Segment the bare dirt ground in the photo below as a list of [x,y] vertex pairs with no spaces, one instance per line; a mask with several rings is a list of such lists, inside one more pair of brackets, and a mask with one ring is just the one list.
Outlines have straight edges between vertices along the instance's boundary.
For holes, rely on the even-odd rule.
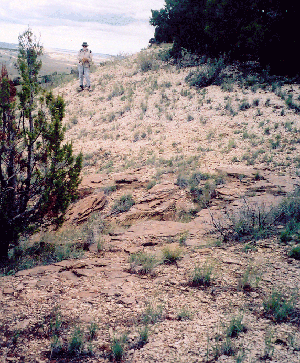
[[[300,286],[300,261],[288,256],[291,246],[280,241],[279,233],[260,239],[223,239],[216,226],[230,227],[225,211],[233,210],[233,216],[239,216],[243,208],[261,211],[279,203],[299,185],[300,116],[286,101],[290,95],[295,104],[299,104],[300,86],[272,84],[259,87],[249,76],[242,86],[229,82],[221,86],[210,86],[200,90],[189,86],[184,78],[196,67],[183,68],[161,61],[157,53],[165,50],[154,49],[123,59],[115,59],[99,66],[92,76],[92,92],[77,90],[78,81],[63,85],[54,91],[64,96],[67,107],[65,121],[67,139],[72,141],[76,153],[82,151],[84,156],[83,179],[80,190],[81,199],[68,210],[66,223],[62,231],[49,233],[52,239],[64,232],[64,241],[87,245],[87,251],[79,258],[17,272],[13,275],[0,277],[0,362],[98,362],[119,361],[136,363],[165,362],[300,362],[300,308],[298,291]],[[279,320],[266,306],[273,292],[273,299],[281,295],[294,309],[285,317]],[[191,277],[200,272],[209,279],[197,285]],[[121,204],[122,197],[132,204],[130,208]],[[136,257],[148,256],[147,264]],[[194,189],[191,180],[198,182]]]

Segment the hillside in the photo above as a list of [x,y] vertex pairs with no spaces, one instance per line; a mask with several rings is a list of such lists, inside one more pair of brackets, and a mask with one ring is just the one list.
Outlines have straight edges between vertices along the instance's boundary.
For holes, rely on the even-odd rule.
[[[55,244],[65,247],[71,257],[75,245],[76,258],[22,270],[1,277],[0,302],[0,362],[101,362],[118,361],[135,363],[158,362],[257,362],[264,361],[296,363],[300,361],[300,306],[299,302],[300,272],[299,255],[290,253],[300,240],[293,216],[298,213],[299,194],[287,198],[299,185],[300,159],[300,88],[298,84],[285,84],[277,78],[270,82],[262,81],[254,70],[244,76],[231,68],[221,84],[202,88],[191,87],[186,81],[187,76],[199,72],[188,58],[186,67],[163,61],[166,48],[151,48],[135,55],[102,63],[92,74],[92,92],[78,92],[78,80],[62,85],[53,91],[64,96],[66,103],[66,138],[72,141],[75,152],[84,152],[84,164],[79,200],[69,208],[65,224],[60,231],[39,232],[29,241],[50,254]],[[281,216],[289,213],[290,219],[289,231]],[[23,267],[31,267],[29,259]]]

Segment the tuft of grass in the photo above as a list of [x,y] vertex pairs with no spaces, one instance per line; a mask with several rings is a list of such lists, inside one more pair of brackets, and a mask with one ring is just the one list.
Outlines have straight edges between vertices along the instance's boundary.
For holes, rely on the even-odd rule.
[[221,87],[222,91],[227,92],[225,91],[229,92],[232,92],[234,88],[234,82],[232,80],[228,79],[224,80],[221,85]]
[[139,348],[143,347],[146,343],[147,344],[149,336],[149,329],[147,325],[144,325],[139,331],[139,337],[138,342],[137,344]]
[[138,54],[137,61],[138,70],[144,73],[149,71],[155,68],[155,55],[151,52],[143,51]]
[[236,363],[242,363],[244,361],[245,357],[245,351],[242,347],[236,354],[235,357]]
[[99,253],[103,252],[105,248],[103,239],[99,238],[98,242],[97,243],[97,252]]
[[184,320],[190,320],[192,316],[192,314],[189,309],[188,310],[185,306],[178,312],[177,316],[177,320],[183,321]]
[[147,190],[149,190],[155,186],[156,184],[156,180],[153,180],[149,181],[146,187]]
[[184,189],[188,187],[189,183],[188,179],[185,177],[181,175],[180,174],[177,178],[177,182],[176,180],[175,185],[179,186],[180,189]]
[[272,316],[273,319],[277,322],[282,322],[287,320],[289,316],[293,313],[295,306],[295,301],[294,297],[292,297],[288,299],[286,299],[282,293],[278,291],[273,291],[270,296],[269,296],[265,299],[263,303],[263,307],[266,313]]
[[92,322],[91,322],[88,329],[88,340],[92,340],[96,338],[97,334],[97,332],[99,329],[98,325],[96,324],[98,323]]
[[77,325],[74,329],[73,333],[71,336],[68,346],[68,351],[69,355],[74,355],[79,354],[82,352],[84,343],[83,342],[83,333],[82,329],[78,326]]
[[142,274],[142,275],[149,274],[153,274],[153,272],[154,268],[158,265],[158,261],[155,255],[149,254],[145,252],[140,252],[132,254],[129,257],[130,269],[132,272]]
[[256,268],[255,268],[252,266],[248,266],[242,276],[239,280],[238,284],[238,288],[244,290],[244,291],[248,291],[252,289],[253,287],[257,287],[259,282],[261,278],[261,275],[258,275],[257,272]]
[[181,233],[180,232],[179,239],[178,241],[181,246],[185,246],[186,245],[186,241],[189,236],[189,232],[187,231],[185,231]]
[[61,314],[60,309],[57,305],[51,312],[50,315],[50,321],[49,326],[50,334],[53,335],[58,335],[61,333],[62,325],[63,323]]
[[257,99],[254,99],[252,103],[254,107],[255,106],[258,106],[260,102],[260,99],[256,98]]
[[124,358],[125,352],[125,345],[127,341],[127,334],[124,334],[119,337],[113,337],[111,344],[111,353],[112,357],[116,362],[120,362]]
[[190,276],[188,280],[188,285],[194,287],[198,287],[202,286],[206,287],[211,285],[212,281],[212,277],[213,267],[212,265],[206,262],[203,266],[203,267],[196,266],[190,275]]
[[296,113],[300,113],[300,108],[299,104],[296,104],[293,100],[293,95],[289,95],[285,101],[286,104],[288,108],[293,109]]
[[50,353],[50,360],[52,357],[54,358],[58,356],[59,356],[63,349],[63,347],[61,339],[58,335],[54,334],[51,338]]
[[261,360],[272,360],[273,352],[274,354],[273,336],[273,332],[269,330],[265,332],[264,345],[264,352],[262,358],[261,356]]
[[232,338],[237,337],[241,332],[245,332],[247,330],[245,326],[242,322],[243,318],[243,316],[239,315],[240,316],[233,317],[230,322],[226,330],[226,336]]
[[163,256],[162,257],[162,262],[165,264],[176,264],[178,260],[180,260],[182,257],[182,250],[179,248],[171,248],[167,246],[162,251]]
[[246,100],[243,100],[241,104],[239,105],[239,109],[242,111],[244,111],[250,108],[251,108],[251,107],[250,103]]
[[243,249],[242,247],[243,252],[247,253],[251,251],[257,251],[257,247],[250,242],[250,243],[246,243],[243,247]]
[[141,321],[146,325],[150,324],[154,324],[160,320],[162,318],[163,314],[163,306],[161,305],[156,305],[153,303],[148,303],[145,310],[142,314]]
[[50,312],[49,331],[50,339],[51,343],[50,348],[50,357],[60,356],[59,355],[63,350],[63,346],[62,341],[60,336],[62,332],[62,328],[63,324],[60,308],[57,306]]
[[233,356],[235,352],[234,351],[234,347],[233,349],[232,343],[229,337],[226,337],[224,341],[222,342],[217,342],[212,348],[212,352],[214,359],[215,360],[222,355]]
[[103,189],[102,189],[105,195],[109,195],[117,190],[117,189],[116,185],[113,185],[109,186],[103,187]]

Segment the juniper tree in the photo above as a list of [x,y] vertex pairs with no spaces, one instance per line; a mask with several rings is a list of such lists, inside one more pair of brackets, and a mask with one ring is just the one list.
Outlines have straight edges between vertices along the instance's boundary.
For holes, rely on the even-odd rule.
[[6,69],[3,66],[0,78],[0,232],[0,259],[7,258],[9,248],[17,244],[21,233],[33,231],[41,222],[61,224],[67,208],[76,195],[76,191],[80,181],[80,173],[82,166],[82,154],[73,157],[72,144],[64,142],[65,129],[62,124],[65,111],[64,100],[59,96],[55,97],[52,93],[44,94],[39,86],[38,77],[42,64],[39,58],[42,54],[42,46],[29,28],[19,38],[19,50],[17,66],[21,77],[19,93],[8,76]]
[[155,27],[155,40],[159,42],[173,42],[172,54],[180,55],[182,49],[213,57],[217,57],[224,54],[232,59],[242,60],[247,59],[260,61],[263,66],[270,66],[272,71],[282,74],[299,74],[299,68],[295,50],[299,48],[300,42],[297,29],[298,14],[296,1],[287,0],[245,0],[238,2],[234,0],[165,0],[165,7],[159,10],[152,10],[152,16],[149,23]]

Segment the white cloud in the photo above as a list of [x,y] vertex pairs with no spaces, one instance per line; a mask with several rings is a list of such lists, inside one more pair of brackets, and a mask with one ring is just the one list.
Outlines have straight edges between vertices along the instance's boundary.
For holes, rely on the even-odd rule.
[[83,41],[87,41],[94,52],[116,54],[120,52],[133,53],[147,46],[149,39],[153,36],[154,28],[149,25],[149,19],[151,15],[151,9],[159,9],[163,7],[165,0],[152,0],[148,2],[140,0],[120,0],[109,1],[105,0],[88,0],[84,2],[76,0],[52,0],[50,4],[49,0],[30,0],[26,2],[22,0],[2,0],[0,7],[0,41],[14,43],[18,43],[18,35],[24,31],[29,24],[35,34],[41,34],[41,40],[46,48],[59,48],[77,50]]

